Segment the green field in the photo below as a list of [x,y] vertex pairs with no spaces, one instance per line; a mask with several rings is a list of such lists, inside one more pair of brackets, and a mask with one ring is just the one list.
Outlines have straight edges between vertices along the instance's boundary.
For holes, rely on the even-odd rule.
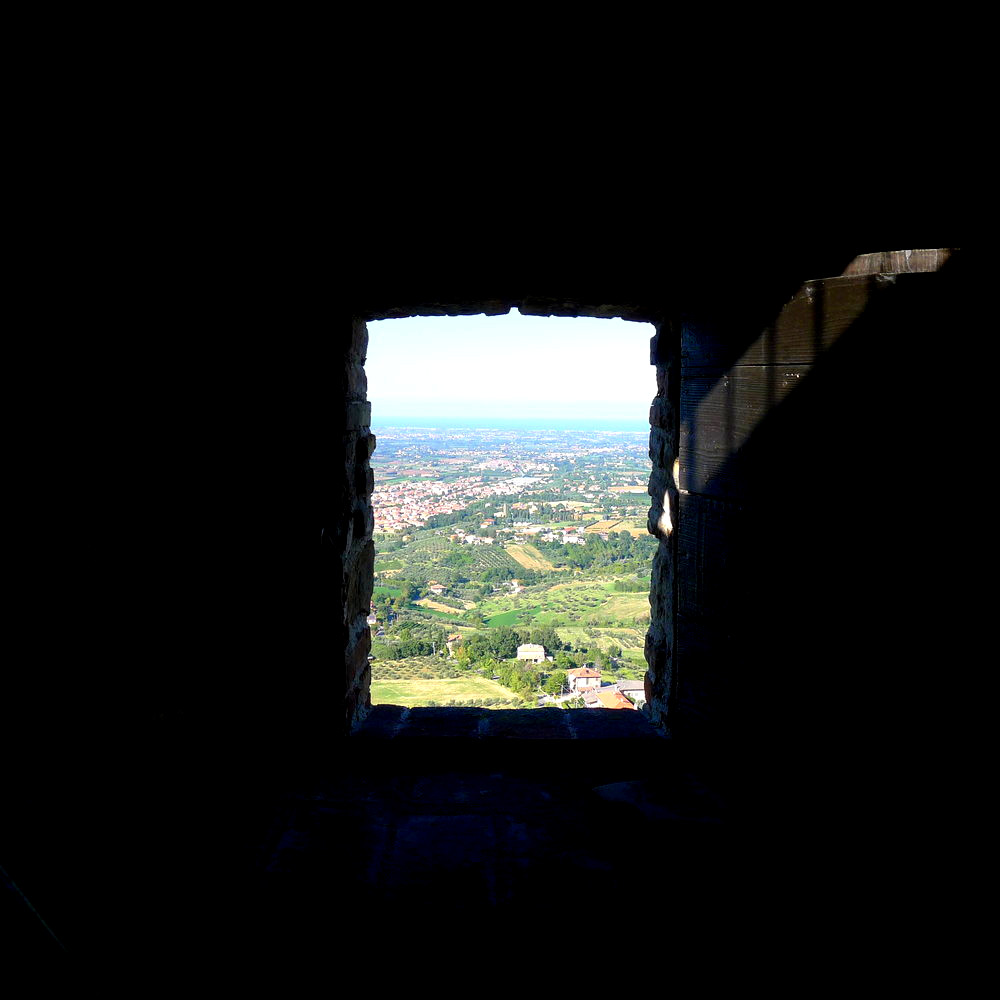
[[531,620],[537,612],[538,608],[523,608],[510,610],[494,615],[486,620],[486,624],[490,627],[496,627],[504,625],[511,626],[518,624],[524,624]]
[[647,592],[619,592],[612,590],[614,580],[591,580],[570,581],[545,588],[531,588],[521,595],[505,594],[484,600],[479,609],[489,626],[524,624],[563,626],[593,626],[634,628],[649,620],[649,602]]
[[645,658],[641,649],[623,649],[623,653],[622,658],[639,671],[645,671],[647,666]]
[[373,704],[390,704],[412,707],[426,706],[431,700],[440,705],[446,705],[451,701],[467,701],[475,699],[503,699],[505,704],[489,706],[497,708],[524,708],[524,703],[509,690],[496,682],[477,676],[459,678],[371,681],[371,699]]
[[619,646],[622,650],[625,658],[633,659],[638,655],[638,660],[644,663],[643,654],[645,639],[645,630],[637,627],[631,628],[598,628],[587,626],[560,626],[556,629],[561,639],[575,647],[596,644],[605,649],[613,645]]

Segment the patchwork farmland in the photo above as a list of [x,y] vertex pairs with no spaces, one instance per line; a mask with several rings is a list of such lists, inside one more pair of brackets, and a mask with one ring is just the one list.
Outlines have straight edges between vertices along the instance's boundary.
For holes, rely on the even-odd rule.
[[[490,430],[460,432],[374,428],[379,444],[371,462],[376,475],[375,581],[373,591],[373,700],[405,705],[485,703],[505,695],[517,704],[535,704],[531,694],[552,674],[557,657],[561,668],[598,661],[610,677],[642,678],[643,649],[649,617],[648,580],[655,540],[645,530],[649,498],[637,484],[648,478],[648,435],[546,432],[527,436]],[[516,663],[517,642],[542,643],[550,659],[536,666]],[[399,525],[380,533],[379,481],[386,482],[385,516]],[[421,653],[400,664],[400,650]],[[407,515],[417,523],[398,524]]]

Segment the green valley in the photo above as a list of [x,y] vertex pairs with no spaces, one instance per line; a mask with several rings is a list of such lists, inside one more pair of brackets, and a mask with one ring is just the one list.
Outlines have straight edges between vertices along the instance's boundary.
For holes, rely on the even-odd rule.
[[[376,556],[372,608],[372,702],[406,705],[484,705],[497,708],[554,703],[575,708],[583,702],[567,697],[566,672],[582,668],[601,673],[602,684],[643,678],[643,647],[649,616],[648,588],[655,539],[642,530],[650,501],[643,488],[649,472],[645,433],[537,432],[376,428],[379,447],[371,462],[375,473]],[[518,656],[518,647],[531,643],[544,648],[544,659],[534,664]]]

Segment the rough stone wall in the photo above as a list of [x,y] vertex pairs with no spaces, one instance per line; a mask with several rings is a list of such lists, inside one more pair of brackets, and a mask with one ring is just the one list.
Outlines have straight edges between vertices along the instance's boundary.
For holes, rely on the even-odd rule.
[[652,498],[648,521],[648,531],[660,540],[652,568],[650,593],[651,625],[646,637],[645,654],[648,666],[646,678],[646,695],[649,715],[652,721],[669,735],[672,729],[674,696],[677,688],[675,648],[676,568],[677,549],[675,528],[678,522],[678,491],[675,476],[675,463],[678,455],[679,345],[672,323],[657,324],[657,332],[651,340],[651,362],[656,368],[657,394],[650,407],[650,439],[649,452],[652,468],[648,492]]
[[374,560],[372,496],[373,478],[369,460],[377,442],[370,431],[370,404],[366,399],[367,383],[364,366],[368,337],[365,321],[352,317],[344,348],[339,354],[339,394],[331,404],[333,455],[329,456],[321,547],[322,598],[324,603],[320,618],[331,639],[322,646],[333,662],[322,665],[344,680],[334,687],[334,697],[343,699],[342,716],[345,733],[362,720],[370,707],[370,631],[366,622],[372,590]]

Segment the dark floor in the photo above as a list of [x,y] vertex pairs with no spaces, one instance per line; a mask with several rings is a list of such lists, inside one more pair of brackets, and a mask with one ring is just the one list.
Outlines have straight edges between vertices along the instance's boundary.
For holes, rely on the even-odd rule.
[[[723,904],[728,850],[719,772],[701,756],[687,761],[682,748],[658,735],[639,712],[375,708],[333,771],[251,803],[247,794],[206,798],[204,805],[169,806],[142,818],[154,830],[143,842],[158,845],[159,858],[123,851],[116,877],[134,905],[97,906],[109,932],[82,934],[87,908],[79,904],[84,886],[97,884],[76,876],[77,905],[66,912],[49,885],[40,887],[54,925],[63,925],[68,950],[91,953],[117,938],[150,963],[228,954],[241,963],[282,961],[287,956],[370,951],[373,941],[405,942],[414,955],[445,942],[475,941],[516,929],[533,941],[540,930],[558,936],[576,927],[603,940],[637,934],[647,912],[671,912],[680,924],[703,923]],[[129,897],[129,866],[138,883]]]
[[723,801],[711,778],[683,765],[670,741],[659,737],[640,713],[620,711],[494,711],[475,709],[404,709],[377,707],[353,740],[350,766],[308,795],[290,801],[266,848],[264,865],[272,882],[284,882],[293,896],[306,885],[365,904],[377,924],[432,931],[461,922],[495,925],[498,920],[559,928],[593,920],[606,932],[620,920],[620,932],[628,933],[630,908],[650,902],[650,883],[670,867],[663,857],[673,849],[684,859],[670,880],[670,893],[690,907],[717,881],[723,848]]

